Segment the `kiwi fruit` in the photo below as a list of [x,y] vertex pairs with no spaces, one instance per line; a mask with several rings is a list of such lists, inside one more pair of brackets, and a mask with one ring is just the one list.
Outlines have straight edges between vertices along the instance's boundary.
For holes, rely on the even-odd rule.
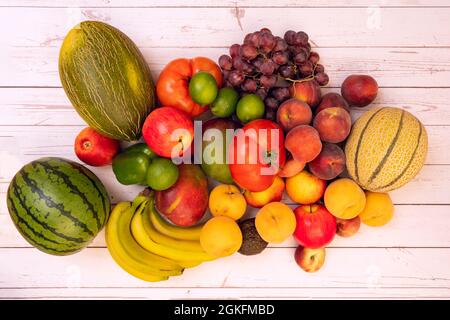
[[267,247],[268,243],[262,239],[257,230],[255,226],[255,218],[250,218],[239,222],[239,226],[241,230],[243,238],[242,244],[238,252],[244,255],[255,255],[260,253]]

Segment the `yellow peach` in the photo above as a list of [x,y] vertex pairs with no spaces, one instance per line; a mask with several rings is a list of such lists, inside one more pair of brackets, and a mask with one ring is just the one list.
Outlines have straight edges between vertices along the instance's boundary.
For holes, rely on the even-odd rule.
[[394,207],[391,199],[388,193],[381,193],[366,191],[366,204],[364,210],[360,214],[361,221],[365,224],[371,226],[382,226],[388,223],[392,219],[394,211]]
[[353,180],[346,178],[342,178],[337,180],[336,180],[329,185],[325,191],[324,198],[324,202],[327,209],[336,217],[342,219],[351,219],[359,215],[362,211],[366,203],[366,200],[364,192]]
[[280,243],[288,239],[293,233],[296,227],[296,219],[292,209],[284,203],[278,202],[271,202],[259,210],[255,219],[255,225],[260,237],[267,242],[272,243]]

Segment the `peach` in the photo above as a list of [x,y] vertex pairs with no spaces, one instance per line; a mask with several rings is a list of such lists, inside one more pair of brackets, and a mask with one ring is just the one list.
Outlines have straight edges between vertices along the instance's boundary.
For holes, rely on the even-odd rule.
[[302,101],[292,98],[285,101],[279,106],[277,113],[277,122],[286,132],[298,125],[307,125],[311,123],[312,117],[312,112],[310,106],[306,103]]
[[345,154],[341,148],[338,145],[329,143],[324,143],[321,151],[319,155],[312,161],[308,165],[310,171],[317,177],[324,180],[330,180],[335,178],[345,170],[346,165],[346,161]]
[[321,101],[319,105],[315,111],[316,114],[325,109],[335,107],[339,107],[344,109],[348,112],[350,112],[350,109],[347,102],[345,100],[340,94],[332,92],[329,92],[323,96]]
[[299,125],[290,130],[286,136],[285,143],[285,147],[291,154],[294,159],[301,162],[308,162],[312,160],[318,156],[322,148],[322,145],[318,131],[312,127],[307,125]]
[[350,237],[357,233],[360,228],[361,220],[359,216],[357,216],[351,219],[342,219],[338,218],[336,219],[337,227],[336,233],[340,236],[343,237]]
[[388,193],[381,193],[366,191],[366,204],[363,210],[359,215],[363,223],[370,226],[382,226],[388,223],[392,219],[394,212],[394,207],[391,199]]
[[321,90],[319,84],[314,80],[307,81],[297,82],[290,87],[290,91],[291,97],[297,99],[306,103],[312,108],[316,107],[320,103],[321,97]]
[[336,217],[342,219],[351,219],[359,215],[364,209],[366,202],[366,198],[364,193],[357,183],[350,179],[346,178],[342,178],[332,182],[325,190],[324,201],[326,208]]
[[263,191],[259,192],[252,192],[248,190],[245,190],[244,195],[247,204],[251,206],[256,208],[260,208],[269,203],[275,201],[280,201],[282,198],[283,192],[285,188],[285,184],[282,178],[276,176],[274,181],[272,185],[267,189]]
[[277,176],[286,178],[291,177],[297,174],[302,171],[305,167],[306,163],[305,162],[297,161],[291,157],[286,160],[286,161],[284,165],[280,170]]
[[366,106],[375,100],[378,90],[378,85],[375,79],[368,75],[349,75],[344,81],[341,86],[341,93],[344,98],[351,106],[362,107]]
[[280,202],[271,202],[259,210],[255,219],[255,225],[258,232],[262,239],[270,243],[281,243],[288,239],[293,233],[296,227],[296,218],[291,208],[285,204]]
[[307,272],[316,272],[324,265],[326,253],[325,248],[319,248],[315,249],[307,248],[300,246],[298,246],[295,252],[295,260],[298,265],[302,269]]
[[326,187],[326,182],[305,170],[292,177],[286,179],[286,191],[289,197],[294,201],[300,204],[312,204],[318,201],[323,195],[325,191]]
[[322,141],[334,143],[338,143],[344,141],[350,133],[351,127],[351,118],[349,113],[345,109],[337,107],[325,109],[319,112],[314,119],[313,126],[318,132]]

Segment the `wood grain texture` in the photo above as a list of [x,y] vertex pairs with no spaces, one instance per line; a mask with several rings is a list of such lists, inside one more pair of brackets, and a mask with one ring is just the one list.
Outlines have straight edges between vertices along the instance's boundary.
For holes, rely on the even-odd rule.
[[76,6],[83,7],[237,7],[278,7],[282,8],[289,7],[364,7],[369,6],[392,7],[448,7],[450,4],[445,0],[335,0],[330,3],[319,0],[281,0],[270,2],[266,0],[169,0],[171,1],[163,0],[70,0],[66,1],[62,4],[51,0],[17,0],[13,2],[6,0],[0,0],[0,6],[11,7],[19,6],[30,7],[72,7]]
[[[320,63],[324,64],[326,70],[330,77],[329,87],[339,87],[345,78],[352,73],[369,73],[376,78],[380,87],[450,87],[450,48],[398,48],[394,47],[382,48],[315,48],[321,57]],[[58,63],[59,47],[47,46],[13,47],[2,53],[6,56],[0,60],[0,68],[8,73],[9,77],[0,77],[0,86],[43,86],[60,87],[61,83],[58,74]],[[232,42],[227,43],[223,41],[223,47],[213,48],[189,48],[145,47],[140,48],[153,73],[155,81],[163,67],[170,61],[176,58],[184,57],[207,56],[216,62],[220,55],[228,53],[228,47]]]
[[381,290],[385,287],[448,288],[450,284],[447,262],[450,252],[450,248],[410,248],[406,249],[384,248],[374,248],[369,250],[365,248],[328,248],[327,253],[327,262],[321,270],[313,274],[304,273],[296,264],[293,258],[294,248],[270,248],[255,256],[234,255],[230,257],[203,264],[195,268],[185,270],[182,276],[172,278],[168,281],[154,284],[148,283],[132,277],[115,264],[105,248],[87,248],[76,255],[59,257],[49,256],[30,248],[22,249],[0,249],[3,260],[0,276],[2,288],[37,288],[86,287],[105,288],[109,287],[122,288],[138,287],[151,288],[222,288],[226,287],[253,288],[372,288]]
[[[355,0],[336,0],[331,4],[317,0],[285,0],[275,1],[253,0],[175,0],[171,1],[153,0],[69,0],[65,1],[33,0],[0,1],[0,27],[8,31],[0,40],[0,146],[0,299],[105,298],[117,299],[130,298],[147,299],[164,298],[344,298],[450,298],[450,238],[448,234],[450,223],[450,155],[450,110],[448,106],[450,99],[450,2],[445,0]],[[139,46],[152,70],[154,79],[166,63],[176,57],[206,56],[216,60],[232,43],[241,42],[244,34],[267,25],[278,35],[288,29],[303,30],[309,33],[331,80],[324,92],[337,91],[344,78],[351,73],[366,73],[375,76],[381,88],[376,101],[368,107],[351,111],[354,119],[373,106],[399,106],[413,113],[425,124],[429,135],[430,148],[425,167],[411,183],[391,193],[396,209],[394,219],[383,228],[363,227],[354,238],[336,238],[328,249],[325,267],[316,274],[306,274],[296,266],[293,257],[295,242],[290,240],[280,245],[272,246],[259,256],[249,257],[237,255],[188,270],[182,276],[163,283],[149,284],[129,276],[114,263],[105,248],[103,231],[87,249],[70,257],[52,257],[33,249],[18,233],[8,215],[6,205],[6,191],[11,177],[26,162],[42,156],[60,156],[76,160],[73,150],[73,139],[85,124],[72,108],[61,87],[57,70],[58,53],[63,37],[74,24],[87,19],[101,20],[112,24],[127,33]],[[123,187],[115,180],[109,167],[92,169],[104,182],[110,192],[113,202],[132,199],[142,188],[137,186]],[[249,210],[247,215],[254,215],[257,210]]]
[[14,26],[14,33],[7,33],[2,41],[10,47],[39,46],[48,46],[59,47],[68,30],[81,20],[100,20],[109,23],[123,31],[140,47],[156,46],[161,47],[222,47],[242,40],[244,34],[267,26],[276,34],[282,34],[290,28],[307,30],[315,47],[384,47],[388,46],[403,47],[450,47],[450,31],[442,26],[447,26],[450,8],[380,8],[376,9],[360,8],[288,8],[242,8],[238,10],[231,8],[48,8],[24,8],[4,7],[0,12],[0,27],[5,28]]

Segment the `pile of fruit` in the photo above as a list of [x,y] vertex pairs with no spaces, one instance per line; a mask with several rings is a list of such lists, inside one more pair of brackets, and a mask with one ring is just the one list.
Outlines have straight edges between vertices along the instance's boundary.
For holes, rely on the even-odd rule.
[[[299,245],[293,256],[300,267],[309,273],[318,270],[324,262],[325,248],[336,236],[348,237],[357,233],[361,222],[370,226],[383,226],[391,220],[395,210],[388,192],[404,185],[420,171],[427,153],[427,134],[421,122],[407,111],[394,107],[372,108],[352,124],[350,109],[371,105],[377,95],[378,83],[369,75],[349,75],[341,85],[341,94],[331,92],[322,96],[322,88],[329,80],[317,53],[312,51],[307,33],[289,30],[281,37],[273,35],[267,27],[246,35],[242,44],[235,44],[215,62],[204,57],[174,59],[162,70],[155,87],[145,60],[133,42],[122,32],[105,23],[86,21],[73,28],[65,38],[60,52],[59,69],[64,90],[78,113],[90,125],[76,136],[75,152],[79,159],[90,166],[110,166],[112,175],[123,185],[142,185],[143,190],[134,200],[117,203],[112,210],[105,186],[89,169],[72,161],[59,158],[41,158],[26,165],[14,176],[8,189],[7,202],[11,218],[24,238],[41,251],[56,255],[68,255],[83,249],[106,225],[106,242],[111,256],[125,271],[145,281],[159,281],[182,274],[184,269],[234,254],[257,255],[270,244],[281,243],[293,237]],[[248,207],[259,208],[254,218],[248,216]],[[133,142],[121,149],[121,141]],[[298,204],[294,209],[285,202]]]

